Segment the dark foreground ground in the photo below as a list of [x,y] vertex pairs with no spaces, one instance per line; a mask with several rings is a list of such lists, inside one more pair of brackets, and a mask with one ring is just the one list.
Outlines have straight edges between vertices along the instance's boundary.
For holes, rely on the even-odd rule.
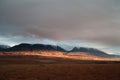
[[112,62],[104,61],[84,61],[76,60],[61,58],[44,57],[42,56],[0,56],[0,80],[120,80],[120,62],[116,61]]

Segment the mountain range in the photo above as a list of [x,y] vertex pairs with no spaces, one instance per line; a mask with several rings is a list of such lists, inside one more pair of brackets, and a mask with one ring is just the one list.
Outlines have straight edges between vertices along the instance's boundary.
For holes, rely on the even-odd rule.
[[4,45],[0,45],[0,51],[9,51],[7,52],[13,51],[11,52],[20,51],[55,51],[66,52],[64,53],[69,54],[71,52],[86,52],[90,54],[91,55],[104,57],[108,57],[112,56],[103,51],[93,48],[79,47],[74,47],[72,50],[68,51],[59,46],[51,45],[39,44],[35,44],[21,43],[23,44],[16,45],[12,47],[11,47]]

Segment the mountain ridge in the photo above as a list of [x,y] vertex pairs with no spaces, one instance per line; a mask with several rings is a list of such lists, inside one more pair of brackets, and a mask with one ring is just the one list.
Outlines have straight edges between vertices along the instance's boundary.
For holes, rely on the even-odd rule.
[[117,57],[114,55],[110,55],[103,51],[93,48],[79,47],[74,47],[72,50],[68,51],[61,47],[57,45],[52,45],[48,44],[50,45],[46,44],[32,44],[26,43],[23,43],[16,45],[12,47],[8,47],[1,50],[0,51],[9,52],[13,52],[28,51],[56,51],[63,52],[65,54],[74,53],[75,55],[75,52],[83,52],[91,54],[90,55],[102,57]]

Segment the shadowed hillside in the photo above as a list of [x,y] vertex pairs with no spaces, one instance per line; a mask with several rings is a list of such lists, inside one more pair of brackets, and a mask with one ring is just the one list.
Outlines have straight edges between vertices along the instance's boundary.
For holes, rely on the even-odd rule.
[[3,48],[4,53],[5,52],[9,51],[7,52],[20,51],[58,51],[66,53],[73,52],[86,52],[92,54],[90,55],[105,57],[107,57],[111,56],[106,53],[100,50],[92,48],[79,47],[78,49],[78,47],[74,47],[72,50],[68,51],[59,46],[52,45],[38,44],[33,44],[21,43],[23,44],[16,45],[12,47]]
[[78,48],[74,47],[71,51],[67,51],[62,48],[58,46],[47,45],[39,44],[32,44],[34,45],[28,44],[22,44],[7,48],[3,49],[5,50],[0,51],[0,80],[120,80],[119,74],[120,75],[119,69],[120,65],[120,58],[118,58],[113,55],[109,55],[106,53],[96,49],[90,48],[82,48],[84,47]]
[[16,45],[12,47],[10,47],[3,49],[0,53],[0,55],[37,55],[48,56],[61,57],[70,58],[82,60],[120,60],[119,57],[120,56],[110,55],[104,52],[97,49],[91,48],[80,47],[80,48],[75,47],[70,51],[68,51],[64,49],[59,46],[52,45],[38,44],[33,44],[21,43],[23,44]]

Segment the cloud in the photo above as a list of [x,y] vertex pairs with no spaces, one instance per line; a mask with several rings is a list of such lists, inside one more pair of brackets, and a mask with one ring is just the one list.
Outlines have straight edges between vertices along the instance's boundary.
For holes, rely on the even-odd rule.
[[74,39],[93,40],[103,42],[110,44],[111,44],[111,42],[115,44],[118,44],[120,40],[120,35],[119,37],[120,31],[120,26],[119,28],[120,22],[120,11],[119,0],[1,0],[0,5],[0,34],[5,36],[9,35],[14,36],[29,36],[33,35],[39,37],[40,39],[42,38],[46,38],[56,40],[65,40]]

